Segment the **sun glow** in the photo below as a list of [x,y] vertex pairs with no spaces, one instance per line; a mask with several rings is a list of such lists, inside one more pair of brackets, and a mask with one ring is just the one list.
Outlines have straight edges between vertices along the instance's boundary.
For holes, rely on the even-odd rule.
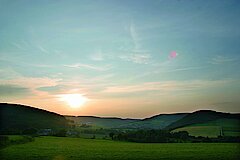
[[74,108],[78,108],[85,104],[88,100],[88,98],[87,98],[81,94],[62,94],[64,95],[59,95],[60,99],[59,97],[60,101],[63,101],[67,103],[70,107]]

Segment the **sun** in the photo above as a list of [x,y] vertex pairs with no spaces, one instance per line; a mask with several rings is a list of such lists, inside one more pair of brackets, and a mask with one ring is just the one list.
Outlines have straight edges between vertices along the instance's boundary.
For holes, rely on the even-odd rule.
[[88,98],[87,98],[81,94],[61,94],[63,95],[59,95],[60,102],[61,101],[63,101],[67,103],[70,107],[74,108],[78,108],[85,104],[88,100]]

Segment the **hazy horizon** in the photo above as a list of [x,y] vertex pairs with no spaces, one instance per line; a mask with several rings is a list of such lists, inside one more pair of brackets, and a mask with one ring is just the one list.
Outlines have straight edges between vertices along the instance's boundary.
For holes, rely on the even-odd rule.
[[187,1],[174,0],[170,1],[158,0],[143,1],[139,0],[126,1],[104,0],[92,1],[78,0],[66,1],[40,1],[14,0],[10,1],[0,0],[0,102],[15,103],[33,106],[64,115],[89,115],[105,117],[142,118],[164,113],[173,113],[190,112],[206,109],[233,113],[240,112],[240,70],[240,44],[240,18],[240,4],[238,0]]
[[129,119],[136,119],[141,120],[146,119],[160,115],[164,115],[177,114],[186,114],[186,113],[188,114],[193,113],[199,111],[210,111],[224,113],[236,114],[240,114],[239,112],[230,112],[222,111],[207,109],[200,109],[192,111],[181,112],[161,113],[150,115],[148,115],[144,117],[122,117],[120,115],[120,117],[112,115],[114,116],[95,115],[78,115],[64,114],[60,114],[53,111],[51,111],[41,108],[38,106],[31,106],[23,104],[11,103],[1,103],[3,104],[16,105],[25,106],[38,109],[41,109],[49,112],[58,114],[64,116],[68,116],[85,117],[90,117],[107,118],[112,118]]

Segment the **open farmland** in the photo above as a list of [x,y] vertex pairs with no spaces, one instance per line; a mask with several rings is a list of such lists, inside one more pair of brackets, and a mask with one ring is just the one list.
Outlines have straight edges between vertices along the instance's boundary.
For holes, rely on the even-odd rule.
[[213,137],[218,137],[219,135],[228,136],[240,136],[240,127],[239,120],[235,119],[227,119],[221,118],[223,119],[218,119],[210,122],[197,124],[187,126],[179,128],[174,130],[174,132],[183,131],[187,131],[190,135],[194,136]]
[[41,159],[53,159],[55,160],[62,159],[66,160],[71,159],[216,159],[220,160],[231,159],[239,159],[239,149],[240,145],[237,143],[161,143],[163,144],[155,143],[139,143],[121,142],[108,140],[86,139],[78,138],[74,138],[46,137],[39,137],[34,140],[36,141],[23,144],[13,145],[7,147],[1,150],[1,159],[8,160],[17,159],[21,160],[30,159],[40,160]]

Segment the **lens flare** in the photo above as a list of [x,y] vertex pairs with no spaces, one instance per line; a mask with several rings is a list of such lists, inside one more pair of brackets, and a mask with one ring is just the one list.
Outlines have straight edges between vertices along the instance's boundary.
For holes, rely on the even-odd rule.
[[169,54],[169,58],[172,59],[176,58],[178,55],[179,54],[175,51],[173,51]]

